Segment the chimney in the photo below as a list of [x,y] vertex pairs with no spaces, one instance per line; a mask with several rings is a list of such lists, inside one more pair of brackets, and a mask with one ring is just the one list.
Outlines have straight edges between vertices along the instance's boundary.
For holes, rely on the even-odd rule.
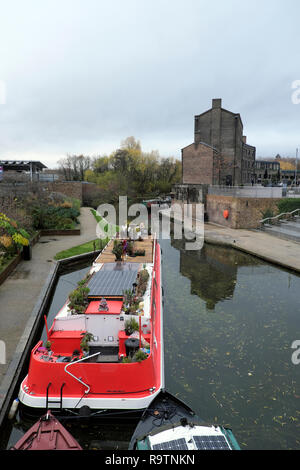
[[212,108],[221,108],[222,104],[222,99],[213,99],[212,102]]
[[243,136],[242,139],[244,144],[247,144],[247,136]]

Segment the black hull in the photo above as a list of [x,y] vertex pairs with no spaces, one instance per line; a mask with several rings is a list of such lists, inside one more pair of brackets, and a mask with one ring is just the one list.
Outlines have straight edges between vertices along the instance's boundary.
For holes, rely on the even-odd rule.
[[164,390],[155,398],[147,409],[143,412],[140,420],[134,432],[129,445],[129,450],[135,450],[137,441],[152,432],[159,431],[164,427],[171,426],[180,423],[182,419],[192,423],[204,424],[204,421],[201,421],[190,407],[180,400],[168,392]]
[[[95,423],[114,423],[112,422],[121,423],[136,423],[141,419],[142,415],[145,410],[92,410],[86,406],[75,410],[49,408],[51,409],[51,413],[57,417],[62,422],[80,421],[80,423],[92,422]],[[26,421],[35,420],[45,414],[46,410],[44,409],[28,407],[20,403],[19,411],[22,418]]]

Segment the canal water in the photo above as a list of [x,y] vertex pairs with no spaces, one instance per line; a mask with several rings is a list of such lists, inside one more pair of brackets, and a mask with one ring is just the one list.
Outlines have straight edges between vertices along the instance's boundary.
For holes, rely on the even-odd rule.
[[[300,318],[299,305],[300,277],[294,274],[232,249],[206,244],[200,252],[185,250],[184,242],[177,240],[161,240],[163,256],[162,270],[164,291],[164,328],[166,388],[188,404],[205,421],[231,427],[242,449],[300,449],[300,365],[293,365],[291,344],[296,340],[300,340]],[[85,449],[126,449],[135,426],[119,422],[112,425],[67,425],[69,430]],[[85,268],[60,276],[48,316],[49,325],[68,295],[89,269]],[[33,423],[25,422],[18,415],[7,431],[6,448],[12,446]]]

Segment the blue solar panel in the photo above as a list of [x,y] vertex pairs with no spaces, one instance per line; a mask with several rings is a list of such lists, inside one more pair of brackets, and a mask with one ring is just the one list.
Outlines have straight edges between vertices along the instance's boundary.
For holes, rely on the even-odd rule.
[[217,435],[215,436],[193,436],[194,441],[196,446],[198,450],[231,450],[224,436]]
[[188,447],[186,443],[185,439],[176,439],[178,440],[174,440],[167,442],[165,442],[158,444],[153,445],[152,448],[154,450],[188,450]]
[[88,283],[88,287],[90,290],[89,297],[106,296],[122,296],[125,290],[132,290],[133,285],[136,281],[139,267],[138,263],[127,263],[119,266],[117,263],[106,263],[101,270],[93,274],[93,275]]

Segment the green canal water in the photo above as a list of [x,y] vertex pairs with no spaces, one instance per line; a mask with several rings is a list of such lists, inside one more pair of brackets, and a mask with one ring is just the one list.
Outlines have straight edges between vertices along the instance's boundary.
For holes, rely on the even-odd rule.
[[[162,240],[163,261],[162,268],[164,292],[164,335],[166,388],[188,404],[205,421],[228,426],[232,429],[242,449],[300,449],[300,366],[292,363],[292,343],[300,338],[300,318],[299,305],[300,277],[294,274],[237,251],[217,246],[207,245],[199,252],[184,250],[184,243],[177,240]],[[81,426],[77,424],[68,428],[84,448],[126,449],[134,427],[125,424]],[[60,276],[48,317],[49,323],[63,304],[68,293],[87,272],[86,268]],[[23,423],[18,416],[8,432],[7,448],[14,444],[32,423]]]

